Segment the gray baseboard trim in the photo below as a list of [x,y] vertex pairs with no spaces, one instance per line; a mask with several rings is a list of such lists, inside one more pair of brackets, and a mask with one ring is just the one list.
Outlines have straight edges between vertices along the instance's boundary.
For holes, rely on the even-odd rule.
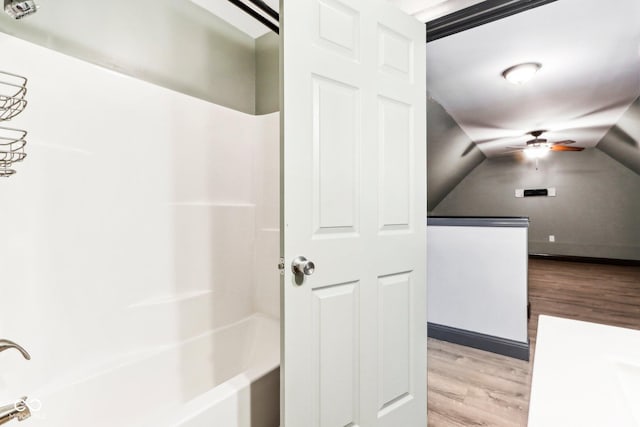
[[502,338],[483,334],[432,323],[428,323],[428,337],[440,340],[462,345],[511,357],[522,360],[529,361],[529,341],[525,343]]
[[573,256],[565,255],[539,254],[535,254],[529,254],[529,258],[536,259],[543,259],[556,261],[573,262],[599,264],[612,265],[633,266],[640,267],[640,260],[628,259],[601,258],[593,257]]

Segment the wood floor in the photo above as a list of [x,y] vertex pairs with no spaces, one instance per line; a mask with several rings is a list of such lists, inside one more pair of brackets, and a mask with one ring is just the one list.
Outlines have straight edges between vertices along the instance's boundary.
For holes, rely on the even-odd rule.
[[529,297],[532,313],[529,323],[529,335],[531,343],[531,363],[432,339],[428,339],[428,427],[506,426],[514,427],[527,425],[528,405],[537,327],[538,315],[543,314],[626,327],[640,330],[640,267],[604,265],[531,259],[529,263]]

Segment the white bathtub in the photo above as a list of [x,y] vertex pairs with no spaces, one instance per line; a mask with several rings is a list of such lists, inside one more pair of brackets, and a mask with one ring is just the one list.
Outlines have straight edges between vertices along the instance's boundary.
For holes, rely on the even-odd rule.
[[174,345],[136,355],[67,383],[47,388],[30,396],[42,401],[42,408],[27,422],[35,426],[58,427],[243,427],[278,427],[279,421],[279,322],[261,314],[254,314],[244,320]]

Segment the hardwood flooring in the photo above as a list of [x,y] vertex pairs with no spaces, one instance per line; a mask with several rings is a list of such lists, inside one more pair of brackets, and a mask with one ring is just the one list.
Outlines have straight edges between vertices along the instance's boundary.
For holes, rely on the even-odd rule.
[[527,362],[433,339],[428,339],[428,427],[459,427],[478,426],[515,427],[527,425],[529,395],[537,329],[538,315],[543,314],[631,328],[640,329],[640,267],[607,265],[533,259],[529,260],[529,297],[532,312],[529,324],[529,335],[531,343],[531,361]]

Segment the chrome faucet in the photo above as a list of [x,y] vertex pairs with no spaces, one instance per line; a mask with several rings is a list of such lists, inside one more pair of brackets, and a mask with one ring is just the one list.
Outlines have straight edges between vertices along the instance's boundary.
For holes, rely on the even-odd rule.
[[31,357],[27,351],[22,347],[16,343],[12,341],[4,339],[0,339],[0,352],[13,348],[19,351],[26,360],[30,360],[32,358]]
[[18,421],[23,421],[31,416],[30,410],[26,402],[28,397],[23,397],[15,403],[10,404],[0,407],[0,425],[4,424],[14,419]]
[[[31,413],[27,403],[27,397],[23,397],[14,403],[0,407],[0,425],[4,424],[14,419],[18,421],[22,421],[30,417]],[[31,358],[30,354],[21,346],[14,342],[6,339],[0,339],[0,352],[13,348],[20,352],[26,360],[30,360]]]

